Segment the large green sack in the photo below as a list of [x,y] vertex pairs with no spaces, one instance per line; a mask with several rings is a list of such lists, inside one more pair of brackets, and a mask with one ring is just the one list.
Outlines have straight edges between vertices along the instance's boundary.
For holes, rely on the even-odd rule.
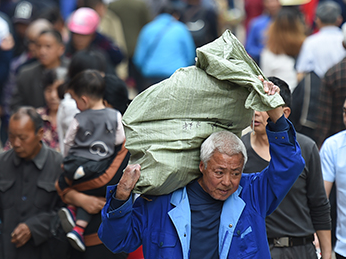
[[170,78],[152,86],[140,94],[132,101],[124,115],[123,120],[126,137],[126,148],[131,152],[130,164],[137,163],[141,165],[141,175],[135,187],[134,192],[142,194],[160,195],[169,193],[184,186],[192,180],[200,176],[199,167],[199,149],[201,144],[211,133],[223,130],[229,130],[239,136],[244,128],[250,125],[253,110],[266,111],[278,107],[284,103],[278,93],[271,97],[264,93],[262,82],[258,79],[258,75],[264,76],[259,68],[247,54],[242,45],[230,31],[225,31],[223,35],[215,41],[197,49],[197,59],[196,66],[178,69]]

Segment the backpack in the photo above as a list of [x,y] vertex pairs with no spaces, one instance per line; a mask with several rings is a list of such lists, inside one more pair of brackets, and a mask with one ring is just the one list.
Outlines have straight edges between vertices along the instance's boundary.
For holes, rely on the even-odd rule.
[[316,138],[314,134],[314,131],[317,125],[317,120],[319,104],[319,97],[322,81],[316,73],[312,71],[305,75],[303,79],[299,82],[297,86],[292,93],[291,114],[289,118],[293,124],[297,132],[301,133],[310,137],[316,142]]
[[210,27],[209,23],[206,18],[207,14],[207,10],[202,6],[201,5],[197,5],[195,6],[191,6],[188,8],[186,10],[182,15],[182,17],[181,21],[186,25],[192,36],[194,40],[196,47],[200,47],[204,45],[209,42],[209,33]]

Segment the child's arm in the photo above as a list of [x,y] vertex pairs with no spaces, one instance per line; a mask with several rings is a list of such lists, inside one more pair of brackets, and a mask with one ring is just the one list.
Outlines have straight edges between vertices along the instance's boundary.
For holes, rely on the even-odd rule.
[[69,149],[73,146],[75,137],[77,133],[79,126],[79,124],[75,117],[69,126],[68,131],[67,129],[66,135],[64,141],[64,157],[66,157],[69,151]]
[[122,122],[122,117],[120,112],[117,112],[117,128],[115,132],[115,146],[117,146],[123,143],[125,139],[125,135],[124,128]]

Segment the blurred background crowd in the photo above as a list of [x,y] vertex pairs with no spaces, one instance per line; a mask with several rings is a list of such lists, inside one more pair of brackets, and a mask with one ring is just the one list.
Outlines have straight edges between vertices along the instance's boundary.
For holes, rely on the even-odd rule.
[[179,68],[195,64],[196,49],[216,39],[228,28],[244,46],[247,52],[267,76],[276,76],[286,81],[292,93],[292,113],[290,118],[298,131],[311,137],[320,148],[325,139],[345,128],[342,118],[344,101],[346,97],[346,49],[346,28],[344,24],[346,17],[346,5],[344,0],[76,0],[0,0],[0,82],[1,150],[11,149],[7,132],[10,115],[20,106],[29,106],[35,107],[44,121],[44,132],[43,141],[52,148],[63,153],[63,142],[67,129],[78,110],[75,102],[66,90],[66,85],[77,74],[86,69],[94,69],[111,76],[106,81],[105,103],[123,113],[132,99],[148,87],[169,77]]
[[[286,81],[292,92],[307,75],[312,76],[316,90],[309,107],[315,104],[316,113],[320,102],[328,102],[328,108],[334,103],[330,100],[317,100],[325,73],[344,58],[346,52],[342,44],[345,36],[340,28],[346,17],[346,9],[344,1],[306,0],[129,0],[74,0],[18,1],[2,0],[0,4],[0,67],[0,91],[1,143],[4,148],[9,148],[7,141],[7,127],[10,114],[21,105],[34,106],[45,119],[47,128],[46,141],[52,147],[58,150],[62,148],[59,144],[64,135],[62,125],[68,125],[68,118],[56,115],[70,109],[73,109],[73,101],[65,92],[62,85],[83,69],[91,68],[115,75],[119,80],[119,87],[115,91],[122,92],[115,97],[107,93],[108,98],[119,98],[115,102],[121,101],[123,107],[139,93],[151,85],[169,77],[179,68],[194,65],[196,48],[216,39],[227,29],[231,30],[244,45],[247,52],[261,68],[266,76],[276,76]],[[322,134],[314,135],[318,126],[316,114],[310,114],[313,126],[301,125],[300,112],[304,107],[298,106],[298,111],[293,113],[299,118],[291,118],[298,129],[304,131],[320,145],[325,138],[343,129],[342,122],[334,122],[338,125],[335,129],[328,118],[340,118],[341,105],[336,111],[331,108],[319,119],[324,122]],[[332,3],[318,10],[318,5],[324,2]],[[306,98],[300,93],[299,98]],[[298,103],[305,103],[300,99]],[[346,97],[346,93],[340,99]]]
[[[292,119],[299,131],[304,131],[317,142],[320,147],[325,138],[344,128],[342,122],[337,122],[341,115],[341,107],[345,93],[339,98],[337,110],[333,111],[331,97],[327,100],[317,100],[322,87],[322,80],[327,70],[342,60],[346,52],[342,44],[345,37],[341,27],[346,17],[345,1],[339,0],[332,1],[320,0],[151,0],[74,0],[18,1],[2,0],[0,4],[0,93],[1,139],[2,147],[8,148],[7,137],[8,116],[19,106],[28,105],[39,109],[40,114],[44,116],[48,129],[46,139],[50,146],[60,151],[59,141],[63,136],[63,129],[58,130],[56,125],[69,125],[56,115],[73,106],[73,100],[58,86],[83,69],[91,68],[115,75],[119,79],[118,96],[106,95],[110,98],[119,98],[124,106],[139,93],[151,85],[169,77],[179,68],[194,65],[196,48],[216,39],[227,29],[231,30],[244,45],[247,52],[261,68],[266,76],[276,76],[286,81],[292,91],[301,83],[305,83],[304,78],[308,75],[314,79],[314,100],[309,103],[312,119],[312,125],[301,125],[302,98],[308,98],[299,93],[296,117]],[[324,108],[325,115],[317,116],[320,102],[327,104],[330,109]],[[316,137],[317,118],[326,123]],[[324,2],[332,3],[318,10],[318,5]],[[332,120],[338,126],[333,128]]]

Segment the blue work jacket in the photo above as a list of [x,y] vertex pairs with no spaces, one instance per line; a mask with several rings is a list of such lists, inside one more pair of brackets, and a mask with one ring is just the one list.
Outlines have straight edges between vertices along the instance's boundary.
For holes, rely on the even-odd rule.
[[[243,174],[241,179],[239,188],[224,202],[220,218],[219,235],[219,258],[255,258],[262,259],[271,258],[267,241],[265,222],[265,217],[275,210],[304,168],[304,161],[301,155],[300,148],[295,139],[295,131],[291,126],[288,131],[278,132],[271,132],[267,130],[268,138],[270,143],[271,159],[269,166],[259,173]],[[102,221],[98,234],[103,243],[114,252],[126,251],[131,253],[143,243],[143,251],[145,258],[181,258],[188,259],[190,254],[191,222],[191,214],[186,187],[167,195],[159,196],[141,196],[133,203],[132,196],[121,206],[114,210],[109,210],[110,203],[117,186],[108,186],[107,201],[102,211]],[[293,138],[294,146],[289,140],[289,130]]]

